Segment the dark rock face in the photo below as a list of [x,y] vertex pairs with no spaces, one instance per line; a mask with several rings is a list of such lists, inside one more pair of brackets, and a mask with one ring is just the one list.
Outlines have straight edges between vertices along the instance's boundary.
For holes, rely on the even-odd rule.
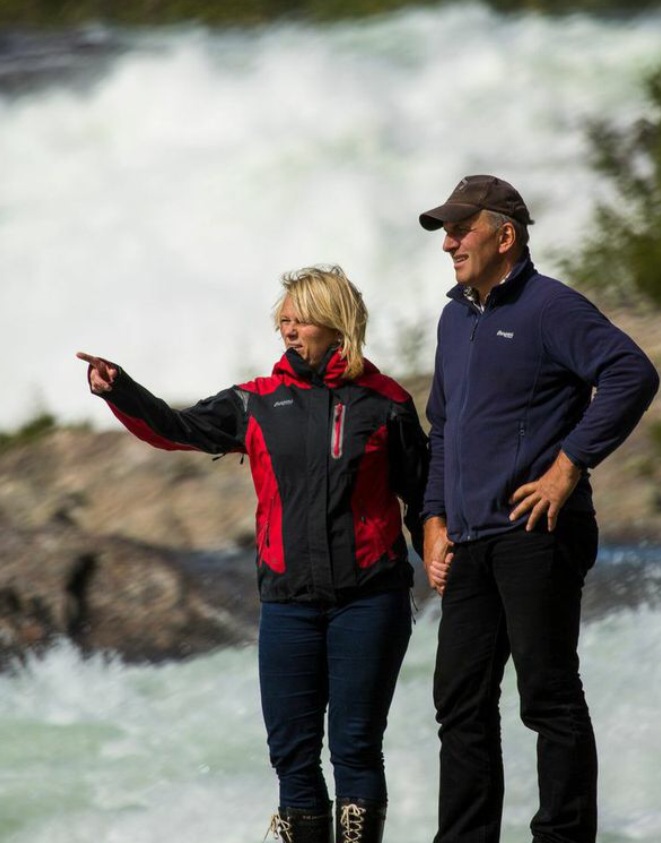
[[[60,637],[70,638],[85,652],[105,651],[133,661],[185,658],[218,647],[254,640],[258,609],[253,550],[254,500],[249,469],[237,460],[216,462],[195,453],[168,454],[152,449],[122,431],[98,433],[86,430],[57,430],[29,445],[21,445],[0,454],[0,668],[28,651],[42,651]],[[241,548],[210,553],[209,548]]]
[[[231,588],[223,589],[221,577],[209,572],[207,579],[191,570],[182,554],[118,537],[93,537],[69,526],[53,525],[27,531],[3,523],[0,533],[0,665],[6,666],[29,651],[41,652],[63,635],[76,643],[83,652],[103,651],[118,655],[127,661],[155,661],[192,656],[222,645],[234,645],[254,640],[258,606],[249,560],[242,560],[245,574],[234,576]],[[216,584],[209,588],[209,578]]]

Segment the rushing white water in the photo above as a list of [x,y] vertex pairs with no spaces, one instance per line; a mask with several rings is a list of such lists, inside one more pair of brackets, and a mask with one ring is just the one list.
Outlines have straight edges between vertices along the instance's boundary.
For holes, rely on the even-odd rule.
[[364,292],[373,314],[368,352],[380,366],[397,374],[413,362],[429,367],[437,314],[453,278],[438,239],[419,228],[417,214],[442,200],[466,172],[497,172],[520,186],[537,220],[532,244],[538,263],[553,271],[553,252],[576,245],[600,186],[587,161],[584,122],[599,116],[626,125],[645,110],[641,83],[661,56],[661,17],[657,14],[610,23],[578,15],[555,20],[532,14],[502,17],[475,3],[412,11],[359,23],[323,27],[273,26],[252,33],[211,31],[195,28],[121,35],[127,47],[98,77],[43,87],[21,97],[0,94],[0,393],[0,429],[10,429],[46,409],[66,421],[112,422],[102,406],[88,397],[77,349],[98,353],[123,363],[133,374],[172,402],[194,399],[269,367],[280,350],[268,318],[281,272],[313,262],[340,262]]
[[[127,667],[94,659],[83,661],[70,649],[63,647],[17,675],[0,677],[0,839],[4,843],[217,843],[254,843],[263,839],[277,796],[275,778],[268,764],[259,708],[254,647],[224,651],[187,663],[153,667]],[[643,609],[617,612],[585,625],[582,642],[583,673],[600,747],[600,843],[657,843],[661,837],[661,789],[657,772],[661,763],[661,733],[657,727],[661,688],[661,613]],[[384,842],[429,843],[434,833],[437,792],[437,742],[431,699],[436,613],[432,607],[418,620],[392,709],[385,749],[391,804]],[[513,679],[509,671],[503,699],[503,728],[507,782],[503,843],[529,843],[528,822],[536,806],[534,738],[519,722]]]

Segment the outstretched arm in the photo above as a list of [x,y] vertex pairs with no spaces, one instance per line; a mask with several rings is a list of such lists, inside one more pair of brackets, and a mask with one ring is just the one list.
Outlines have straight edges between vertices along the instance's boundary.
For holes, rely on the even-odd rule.
[[246,411],[245,400],[236,388],[226,389],[183,410],[176,410],[129,377],[127,373],[115,364],[102,358],[79,351],[76,356],[88,364],[88,380],[91,391],[105,400],[113,413],[131,433],[155,447],[167,450],[197,450],[213,454],[245,451],[244,437],[246,424]]
[[115,379],[118,373],[118,367],[114,364],[99,357],[82,352],[78,352],[76,357],[88,363],[88,380],[91,391],[95,394],[100,394],[112,391],[112,387]]

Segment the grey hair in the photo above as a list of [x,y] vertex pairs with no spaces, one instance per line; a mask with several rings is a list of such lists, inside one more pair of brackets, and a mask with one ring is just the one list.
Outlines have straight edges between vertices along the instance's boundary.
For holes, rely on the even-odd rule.
[[529,239],[529,234],[528,227],[524,224],[513,218],[499,212],[492,211],[487,209],[485,212],[487,216],[489,224],[495,229],[501,228],[504,224],[509,223],[514,227],[516,243],[520,246],[522,250],[528,245]]

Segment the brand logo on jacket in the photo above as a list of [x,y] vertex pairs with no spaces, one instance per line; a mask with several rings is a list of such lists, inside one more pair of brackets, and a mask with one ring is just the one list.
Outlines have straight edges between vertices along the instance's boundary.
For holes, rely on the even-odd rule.
[[286,400],[282,400],[274,402],[273,407],[279,407],[291,405],[294,403],[294,399],[288,399]]
[[506,339],[513,339],[514,337],[514,332],[512,331],[508,331],[498,330],[496,336],[502,337]]

